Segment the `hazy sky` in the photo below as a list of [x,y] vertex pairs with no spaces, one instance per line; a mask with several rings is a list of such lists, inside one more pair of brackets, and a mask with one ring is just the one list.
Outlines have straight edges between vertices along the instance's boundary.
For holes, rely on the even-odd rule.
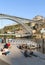
[[[0,13],[12,15],[20,17],[32,19],[34,16],[39,15],[44,16],[45,18],[45,0],[0,0]],[[0,28],[4,26],[4,25],[13,24],[11,23],[15,23],[9,20],[0,20]]]

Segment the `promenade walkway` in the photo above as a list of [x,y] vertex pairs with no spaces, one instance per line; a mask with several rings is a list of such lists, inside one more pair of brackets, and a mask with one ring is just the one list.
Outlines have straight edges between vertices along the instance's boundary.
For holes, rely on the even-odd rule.
[[[7,63],[11,65],[45,65],[45,54],[44,54],[34,51],[35,54],[39,56],[37,57],[34,56],[30,57],[27,58],[25,57],[24,56],[21,52],[21,50],[17,48],[16,44],[10,44],[13,46],[9,49],[11,52],[11,54],[4,56],[0,55],[0,59]],[[1,43],[0,45],[1,47]],[[0,63],[1,63],[1,62],[0,61]],[[4,65],[4,64],[3,63],[3,65]]]

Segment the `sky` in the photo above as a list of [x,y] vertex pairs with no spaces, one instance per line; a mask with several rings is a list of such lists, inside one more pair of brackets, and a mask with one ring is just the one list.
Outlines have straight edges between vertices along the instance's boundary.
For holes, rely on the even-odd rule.
[[[37,15],[40,15],[45,17],[45,0],[0,0],[0,13],[5,14],[11,15],[19,17],[31,19]],[[7,25],[13,24],[16,23],[10,20],[7,20],[3,19],[1,20],[0,18],[0,28],[2,28]]]

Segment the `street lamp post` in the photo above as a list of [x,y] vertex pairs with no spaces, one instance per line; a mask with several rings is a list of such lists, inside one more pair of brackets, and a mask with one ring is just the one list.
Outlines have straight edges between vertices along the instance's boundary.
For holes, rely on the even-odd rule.
[[42,44],[42,53],[44,53],[44,42],[43,33],[41,34]]
[[[6,35],[4,35],[4,40],[6,44]],[[7,32],[4,32],[4,34],[7,34]]]

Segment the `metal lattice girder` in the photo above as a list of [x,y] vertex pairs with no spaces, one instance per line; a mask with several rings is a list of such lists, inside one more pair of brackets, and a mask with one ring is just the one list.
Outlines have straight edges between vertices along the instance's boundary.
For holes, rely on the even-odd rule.
[[[29,26],[24,23],[24,22],[28,22],[27,21],[32,23],[33,22],[38,23],[36,24],[40,24],[41,22],[41,25],[43,20],[41,19],[42,20],[38,20],[36,21],[24,18],[13,16],[8,15],[4,14],[0,14],[0,19],[8,19],[18,23],[22,25],[26,30],[26,31],[32,35],[32,30]],[[44,21],[44,23],[45,23],[45,22]]]

